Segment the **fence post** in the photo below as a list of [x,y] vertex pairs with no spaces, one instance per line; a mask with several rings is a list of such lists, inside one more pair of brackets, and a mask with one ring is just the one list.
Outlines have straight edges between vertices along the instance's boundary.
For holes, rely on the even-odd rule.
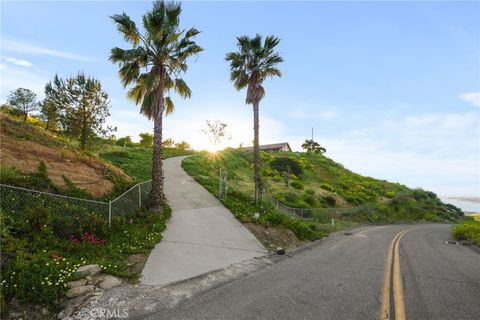
[[109,201],[109,215],[108,219],[109,223],[109,227],[111,227],[111,211],[112,205],[111,207],[112,201]]
[[139,184],[139,190],[138,195],[139,199],[138,204],[141,209],[142,204],[141,199],[141,184]]

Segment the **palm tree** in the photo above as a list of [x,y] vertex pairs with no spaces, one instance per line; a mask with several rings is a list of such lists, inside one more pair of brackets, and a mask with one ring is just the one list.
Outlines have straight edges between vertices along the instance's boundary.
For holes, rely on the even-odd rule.
[[259,123],[259,104],[265,93],[262,83],[267,78],[276,76],[281,77],[281,72],[276,66],[283,61],[282,57],[274,51],[275,47],[279,44],[280,40],[274,36],[267,36],[262,44],[262,36],[258,34],[252,38],[245,36],[237,37],[239,52],[231,52],[226,54],[226,59],[230,64],[230,78],[237,91],[247,87],[246,104],[253,104],[254,124],[254,150],[255,192],[255,200],[257,205],[261,200],[263,192],[263,186],[260,171]]
[[204,50],[195,43],[193,38],[201,32],[193,27],[187,30],[179,28],[181,9],[180,3],[155,1],[152,9],[143,15],[143,26],[146,32],[140,33],[134,21],[125,13],[114,15],[111,18],[126,41],[132,45],[131,49],[112,48],[109,61],[119,64],[119,75],[125,88],[132,85],[128,92],[127,96],[140,106],[140,112],[154,122],[154,135],[152,181],[152,188],[147,205],[150,211],[163,212],[164,197],[164,179],[162,163],[163,151],[162,143],[163,113],[168,114],[174,110],[174,105],[169,94],[171,89],[183,98],[188,98],[192,95],[190,89],[180,75],[188,70],[186,60]]

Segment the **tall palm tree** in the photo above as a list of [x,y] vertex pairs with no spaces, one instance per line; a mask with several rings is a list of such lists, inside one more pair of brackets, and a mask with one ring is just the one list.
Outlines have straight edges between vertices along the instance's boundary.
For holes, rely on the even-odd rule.
[[154,1],[152,9],[143,15],[144,34],[140,33],[134,21],[125,13],[114,15],[111,18],[126,41],[132,45],[131,49],[112,48],[109,61],[119,64],[119,75],[125,88],[130,86],[127,96],[140,106],[140,112],[154,122],[154,135],[152,181],[152,188],[148,202],[149,211],[163,212],[164,197],[164,179],[162,163],[163,152],[162,142],[163,114],[173,112],[174,106],[169,94],[172,90],[183,98],[191,97],[191,91],[180,75],[188,70],[187,59],[204,50],[195,43],[193,38],[201,32],[194,28],[186,30],[179,27],[181,8],[181,4],[172,2]]
[[237,37],[238,42],[237,45],[239,50],[235,52],[226,53],[226,59],[230,64],[230,78],[237,91],[247,87],[247,93],[245,103],[253,105],[254,123],[254,146],[255,198],[256,204],[260,203],[263,193],[263,186],[260,171],[259,123],[259,104],[261,100],[265,95],[265,91],[262,85],[265,79],[274,76],[281,77],[281,72],[276,66],[283,61],[282,57],[274,50],[281,40],[274,36],[267,36],[262,43],[262,36],[258,34],[252,38],[245,36]]

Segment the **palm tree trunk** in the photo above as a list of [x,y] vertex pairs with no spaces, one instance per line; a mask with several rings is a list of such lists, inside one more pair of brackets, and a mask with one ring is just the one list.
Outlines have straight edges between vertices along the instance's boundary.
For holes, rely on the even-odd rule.
[[263,186],[261,178],[261,174],[260,169],[261,169],[260,158],[259,132],[259,102],[254,102],[253,106],[254,120],[254,166],[255,196],[255,203],[258,205],[261,201],[263,193]]
[[163,118],[164,104],[163,91],[159,90],[156,103],[159,103],[158,113],[154,119],[153,157],[152,164],[152,187],[148,201],[148,208],[150,212],[154,212],[163,213],[163,207],[165,198],[164,193],[164,179],[163,164],[162,160],[163,156],[162,138],[163,132]]

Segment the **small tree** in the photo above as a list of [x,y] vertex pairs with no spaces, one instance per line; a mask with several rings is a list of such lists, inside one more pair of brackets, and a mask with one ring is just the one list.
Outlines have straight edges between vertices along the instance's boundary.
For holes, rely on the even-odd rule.
[[218,145],[226,139],[230,139],[231,138],[228,134],[226,128],[227,126],[228,125],[218,120],[212,121],[212,122],[208,120],[207,119],[205,127],[201,130],[207,137],[207,138],[212,145],[217,149]]
[[130,136],[124,136],[126,137],[119,138],[116,142],[115,144],[121,146],[126,147],[130,147],[134,146],[134,143],[132,141]]
[[28,89],[22,88],[18,88],[15,90],[10,92],[9,96],[7,98],[7,102],[11,105],[18,109],[22,114],[24,118],[24,121],[27,121],[28,114],[33,111],[37,110],[39,105],[37,101],[37,97],[35,93]]
[[322,153],[326,152],[326,149],[324,147],[320,146],[320,144],[312,139],[306,139],[304,143],[300,146],[304,149],[309,153]]
[[140,133],[139,135],[141,140],[140,141],[140,145],[143,147],[149,148],[153,147],[153,134],[147,133]]
[[191,146],[186,142],[185,141],[181,141],[181,142],[175,144],[175,148],[180,149],[178,150],[186,151],[191,150]]
[[102,88],[100,81],[92,77],[88,77],[80,72],[77,76],[66,80],[60,79],[56,74],[53,81],[47,84],[45,91],[47,96],[51,98],[54,104],[60,107],[62,111],[60,121],[66,133],[78,139],[82,150],[84,150],[87,144],[95,135],[102,134],[105,121],[109,115],[109,103],[108,94]]
[[40,103],[40,108],[41,116],[40,114],[41,119],[45,122],[45,130],[50,130],[54,131],[57,129],[60,112],[59,105],[55,103],[54,99],[49,98],[47,94],[45,99]]
[[173,148],[175,143],[173,139],[172,138],[168,138],[163,141],[163,147],[166,148]]

